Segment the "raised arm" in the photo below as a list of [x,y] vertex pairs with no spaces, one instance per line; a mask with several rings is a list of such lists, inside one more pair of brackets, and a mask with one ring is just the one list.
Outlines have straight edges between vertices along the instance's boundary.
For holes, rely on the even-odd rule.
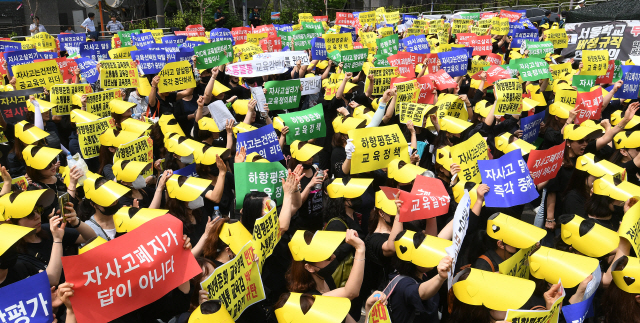
[[357,232],[355,230],[347,229],[345,242],[355,248],[355,252],[353,265],[347,281],[345,287],[336,289],[324,294],[324,296],[343,297],[353,300],[354,298],[358,297],[364,276],[365,256],[365,244],[358,236]]

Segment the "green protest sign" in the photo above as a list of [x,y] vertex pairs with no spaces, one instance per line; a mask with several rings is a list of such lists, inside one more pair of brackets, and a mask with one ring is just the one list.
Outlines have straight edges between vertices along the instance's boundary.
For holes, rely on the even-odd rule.
[[362,70],[362,67],[368,56],[368,48],[363,48],[361,49],[346,50],[340,52],[342,56],[343,68],[345,72],[358,72]]
[[480,13],[478,12],[474,12],[476,13],[461,13],[460,16],[464,19],[470,19],[475,21],[479,21],[480,19]]
[[[280,162],[262,163],[255,163],[243,162],[234,165],[235,177],[235,188],[238,201],[243,201],[246,194],[255,191],[263,192],[269,195],[270,199],[276,202],[276,205],[282,205],[283,197],[284,196],[281,179],[287,177],[287,173],[285,168]],[[236,210],[242,209],[242,203],[236,203]]]
[[325,31],[323,26],[321,22],[302,22],[301,24],[303,29],[311,29],[317,32],[324,33]]
[[393,35],[385,37],[381,39],[376,39],[378,49],[377,53],[387,55],[394,55],[398,53],[399,47],[399,39],[397,34],[393,34]]
[[621,67],[622,65],[620,60],[615,60],[615,65],[614,74],[612,82],[614,83],[622,79],[623,74],[622,71]]
[[[303,29],[291,32],[293,34],[292,36],[293,46],[292,50],[302,50],[311,49],[311,40],[317,37],[322,37],[323,33],[312,29],[303,28]],[[291,46],[291,43],[284,43],[284,38],[282,43],[288,46]]]
[[551,74],[549,71],[549,64],[542,59],[538,58],[524,58],[510,61],[510,65],[515,67],[519,72],[521,76],[524,81],[535,81],[550,78]]
[[299,105],[301,97],[301,83],[299,79],[294,80],[278,81],[270,81],[265,83],[263,87],[267,90],[265,96],[268,106],[270,111],[297,108]]
[[381,55],[374,55],[375,60],[374,61],[373,63],[374,67],[389,67],[391,66],[387,58],[391,55],[385,55],[379,54]]
[[529,51],[529,57],[541,58],[545,57],[547,53],[553,53],[554,51],[553,43],[549,41],[539,42],[533,42],[525,40],[521,48],[521,53],[524,53],[524,49]]
[[231,41],[227,40],[200,45],[195,47],[194,52],[196,56],[196,67],[199,69],[207,69],[223,65],[233,61],[233,47]]
[[138,29],[134,29],[136,30],[124,31],[118,31],[117,33],[121,43],[120,47],[128,47],[132,46],[132,42],[131,37],[132,34],[140,34],[140,30]]
[[578,92],[590,92],[590,90],[594,85],[595,87],[595,83],[597,76],[595,75],[574,75],[572,79],[572,86],[576,86]]
[[294,32],[289,32],[277,31],[277,36],[280,37],[284,48],[284,46],[290,46],[293,38]]
[[335,63],[341,63],[342,61],[342,56],[340,51],[336,50],[333,51],[328,53],[327,55],[328,59],[332,60]]
[[326,134],[326,125],[323,112],[322,104],[318,104],[312,108],[297,112],[282,114],[279,115],[283,120],[286,127],[290,128],[286,135],[286,144],[290,144],[296,140],[305,141],[316,138],[323,138]]

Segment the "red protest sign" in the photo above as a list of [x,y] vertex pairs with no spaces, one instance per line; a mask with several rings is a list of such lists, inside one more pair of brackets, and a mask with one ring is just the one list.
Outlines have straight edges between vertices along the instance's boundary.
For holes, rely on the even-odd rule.
[[419,78],[416,78],[416,80],[420,89],[419,100],[418,98],[418,103],[429,104],[433,104],[435,95],[433,92],[435,88],[432,79],[428,76],[424,76]]
[[590,119],[595,120],[599,120],[601,116],[602,107],[603,103],[602,88],[599,87],[594,90],[590,92],[578,92],[576,102],[576,114],[575,124],[580,124],[585,121]]
[[608,66],[607,70],[605,74],[597,77],[595,83],[596,84],[609,84],[613,82],[614,73],[615,69],[615,60],[610,60],[608,64]]
[[502,58],[500,55],[491,53],[487,55],[485,60],[491,64],[492,65],[502,65]]
[[445,89],[454,88],[458,85],[457,84],[449,74],[444,70],[439,70],[439,71],[433,74],[428,74],[428,75],[432,80],[435,84],[436,89],[440,90],[441,91]]
[[120,38],[117,34],[115,35],[114,35],[112,39],[113,39],[114,48],[121,48],[121,42]]
[[[423,62],[427,54],[420,54],[416,53],[404,52],[399,51],[397,54],[388,56],[387,59],[391,66],[412,65],[414,66]],[[412,77],[416,75],[414,74]]]
[[529,158],[527,163],[530,173],[535,185],[548,181],[556,176],[562,164],[564,153],[565,142],[545,150],[532,150],[529,154]]
[[501,10],[499,15],[501,19],[502,18],[508,18],[509,20],[509,22],[516,22],[521,18],[521,14],[519,13],[514,12],[505,10]]
[[486,71],[487,73],[487,81],[485,85],[485,87],[486,87],[494,83],[494,82],[498,80],[507,79],[511,78],[511,76],[509,72],[503,68],[499,66],[492,66]]
[[336,19],[335,24],[338,25],[353,26],[355,25],[357,20],[355,18],[352,13],[344,12],[336,12]]
[[0,52],[0,74],[5,75],[8,73],[5,67],[6,62],[4,56],[5,52]]
[[[278,52],[282,51],[282,41],[280,37],[273,36],[269,36],[269,37],[263,39],[259,41],[259,43],[264,52]],[[271,50],[268,49],[271,48]]]
[[427,72],[424,74],[432,74],[437,72],[438,70],[437,61],[438,63],[438,58],[437,53],[432,53],[434,54],[427,54]]
[[[63,80],[72,79],[74,78],[73,70],[77,67],[77,64],[75,60],[66,58],[67,57],[64,57],[60,58],[55,58],[55,60],[58,66],[63,77]],[[35,59],[34,62],[40,62],[45,61],[45,59]]]
[[263,33],[268,33],[269,36],[277,36],[277,31],[273,25],[271,24],[269,25],[261,25],[257,27],[254,28],[252,33],[256,34]]
[[492,50],[491,36],[487,35],[488,36],[478,36],[471,38],[471,47],[473,47],[473,51],[472,55],[481,55],[479,56],[487,55],[491,54]]
[[62,261],[65,272],[66,281],[74,284],[75,295],[71,299],[78,322],[108,322],[153,302],[202,271],[191,252],[183,248],[183,225],[181,221],[168,214],[149,221],[135,230],[95,248],[81,255],[63,257]]
[[360,49],[364,48],[362,44],[359,42],[353,42],[353,49]]
[[327,22],[329,21],[328,16],[313,16],[314,21],[317,22]]
[[499,13],[495,12],[483,12],[480,17],[481,21],[483,19],[488,19],[499,16]]
[[205,29],[202,25],[198,24],[196,25],[190,25],[186,26],[185,30],[188,31],[193,32],[197,32],[198,34],[198,36],[204,37],[205,35]]
[[471,40],[476,37],[476,34],[474,33],[458,33],[457,35],[456,33],[456,38],[459,44],[463,44],[467,46],[467,47],[471,47]]
[[231,34],[235,41],[236,45],[243,44],[246,42],[248,33],[251,33],[251,27],[235,27],[231,29]]
[[442,182],[438,179],[417,175],[411,193],[402,190],[385,187],[381,187],[387,197],[395,199],[392,195],[396,194],[398,199],[404,201],[399,210],[398,216],[400,222],[407,222],[416,220],[432,218],[447,213],[449,208],[450,198]]

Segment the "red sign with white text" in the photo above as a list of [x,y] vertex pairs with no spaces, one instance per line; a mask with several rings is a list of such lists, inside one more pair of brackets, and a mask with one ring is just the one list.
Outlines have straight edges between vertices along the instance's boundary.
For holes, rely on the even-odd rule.
[[505,10],[501,10],[499,16],[501,18],[508,18],[509,20],[509,22],[516,22],[521,18],[521,14],[519,13],[514,12]]
[[500,55],[491,53],[492,54],[488,54],[485,60],[491,64],[492,65],[502,65],[502,58]]
[[387,57],[388,62],[391,66],[410,65],[414,66],[423,62],[427,54],[420,54],[416,53],[406,52],[399,51],[398,53]]
[[183,223],[172,215],[168,214],[148,221],[135,230],[79,255],[62,257],[62,261],[65,272],[66,281],[74,284],[75,295],[71,299],[78,322],[108,322],[153,302],[201,272],[200,268],[190,250],[183,249]]
[[5,68],[6,61],[5,60],[4,56],[5,52],[0,52],[0,74],[5,75],[7,75],[8,72],[7,71]]
[[434,98],[436,94],[432,92],[436,89],[435,88],[432,79],[427,75],[416,79],[417,82],[420,89],[419,100],[418,98],[418,103],[429,104],[433,104]]
[[481,21],[483,19],[488,19],[499,16],[499,13],[495,12],[483,12],[480,17]]
[[433,74],[428,74],[428,76],[432,79],[435,84],[436,89],[440,90],[440,91],[451,88],[455,88],[458,85],[448,73],[444,70],[439,70],[439,71]]
[[278,52],[282,51],[282,41],[280,37],[272,36],[268,37],[260,40],[259,43],[264,52]]
[[[63,77],[63,80],[72,79],[74,78],[73,70],[77,67],[77,64],[75,60],[64,57],[60,58],[55,58],[55,60],[58,66]],[[40,62],[45,61],[45,59],[35,59],[34,62]]]
[[590,92],[578,92],[576,102],[576,114],[575,124],[580,124],[585,121],[590,119],[595,120],[599,120],[601,116],[603,102],[602,89],[599,87],[594,90]]
[[353,26],[356,24],[357,18],[356,20],[352,13],[344,12],[336,12],[336,18],[335,25]]
[[457,35],[456,33],[456,38],[459,44],[463,44],[467,46],[467,47],[471,47],[471,39],[477,36],[476,35],[475,33],[458,33]]
[[530,174],[536,186],[555,177],[560,169],[563,161],[565,142],[545,150],[532,150],[529,154],[529,158],[527,163]]
[[438,62],[438,58],[437,53],[428,54],[427,55],[427,72],[424,73],[427,74],[432,74],[437,72],[438,68],[437,64]]
[[251,27],[235,27],[231,29],[231,34],[235,41],[236,45],[244,44],[246,42],[247,38],[247,34],[251,33]]
[[415,220],[426,219],[445,214],[449,211],[450,197],[443,185],[442,181],[436,178],[432,178],[419,175],[417,175],[411,193],[405,191],[386,187],[381,187],[387,197],[391,199],[393,194],[397,194],[397,198],[405,202],[400,207],[398,215],[400,222],[407,222]]
[[205,29],[202,25],[196,24],[198,25],[190,25],[186,26],[185,30],[188,31],[194,31],[198,33],[198,36],[204,37],[205,35]]
[[200,37],[200,32],[196,31],[176,31],[173,33],[177,36],[198,37]]
[[359,42],[353,42],[353,49],[360,49],[364,48],[362,44]]
[[271,24],[269,25],[261,25],[257,27],[254,28],[252,33],[255,34],[264,33],[268,33],[268,37],[269,36],[277,37],[277,31],[273,25]]
[[328,16],[313,16],[315,22],[328,22],[329,20],[328,21]]
[[608,68],[605,74],[597,77],[595,83],[596,84],[609,84],[613,82],[614,73],[615,69],[615,60],[610,60],[608,64]]
[[471,47],[473,47],[473,51],[472,55],[479,55],[481,56],[491,54],[492,50],[491,36],[487,35],[488,36],[476,36],[472,38],[471,39]]

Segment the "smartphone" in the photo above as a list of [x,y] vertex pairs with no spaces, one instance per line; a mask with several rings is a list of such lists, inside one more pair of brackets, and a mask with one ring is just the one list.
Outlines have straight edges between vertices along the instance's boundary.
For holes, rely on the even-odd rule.
[[66,211],[64,207],[64,205],[65,207],[67,202],[70,202],[70,195],[67,193],[69,192],[66,192],[63,194],[58,198],[59,202],[60,211],[61,211],[60,215],[65,223],[67,222],[65,215]]

